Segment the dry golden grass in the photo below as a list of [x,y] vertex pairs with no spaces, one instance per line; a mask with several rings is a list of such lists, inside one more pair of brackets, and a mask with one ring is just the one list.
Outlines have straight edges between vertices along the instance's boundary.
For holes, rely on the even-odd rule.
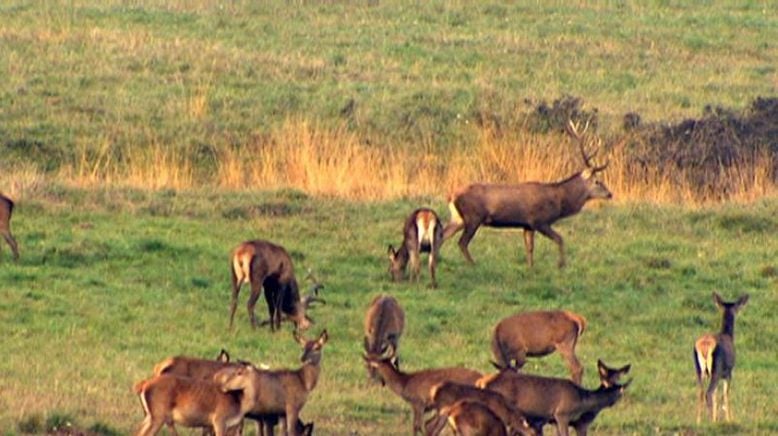
[[[34,190],[48,178],[79,187],[112,186],[145,189],[193,189],[201,187],[216,187],[223,190],[272,190],[286,188],[298,189],[312,195],[360,200],[382,200],[402,197],[425,196],[443,197],[472,182],[514,183],[533,180],[556,182],[583,168],[578,146],[567,137],[522,132],[506,135],[496,135],[487,130],[482,130],[473,145],[455,147],[450,153],[437,153],[430,147],[378,147],[364,144],[358,136],[343,127],[326,127],[307,120],[290,119],[266,136],[256,138],[240,146],[222,146],[215,149],[215,168],[212,173],[198,172],[191,154],[159,143],[152,137],[150,146],[128,147],[120,152],[111,146],[113,138],[102,138],[99,147],[81,147],[75,163],[65,166],[54,175],[46,176],[30,167],[4,171],[0,180],[10,195],[23,196],[25,191]],[[691,185],[683,171],[673,168],[645,168],[640,173],[629,167],[628,150],[617,143],[597,158],[609,160],[609,166],[602,176],[619,202],[634,202],[703,204],[723,199],[742,202],[750,202],[776,193],[771,157],[768,151],[755,153],[734,166],[721,169],[720,184],[730,188],[725,196]]]

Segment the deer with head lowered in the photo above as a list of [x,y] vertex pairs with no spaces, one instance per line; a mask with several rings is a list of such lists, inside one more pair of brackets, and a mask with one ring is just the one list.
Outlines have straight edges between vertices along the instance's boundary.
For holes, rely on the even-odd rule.
[[10,230],[10,222],[15,204],[11,199],[0,193],[0,232],[12,251],[14,260],[18,260],[19,256],[18,245]]
[[[295,370],[261,370],[250,364],[245,364],[235,368],[226,368],[214,374],[214,380],[223,390],[228,391],[239,389],[243,386],[251,386],[255,388],[250,392],[252,406],[245,415],[249,418],[272,416],[285,416],[285,434],[300,435],[302,431],[297,424],[300,412],[318,381],[320,372],[320,365],[323,348],[329,339],[326,329],[315,340],[306,340],[294,332],[295,339],[303,347],[303,353],[301,358],[302,366]],[[267,426],[268,433],[272,435],[272,426]]]
[[391,353],[395,354],[399,344],[399,339],[403,332],[405,319],[405,314],[398,302],[394,297],[387,295],[378,295],[372,301],[365,314],[364,327],[364,347],[366,355],[370,358],[379,358],[391,350]]
[[403,241],[397,250],[390,244],[388,250],[390,265],[388,269],[394,282],[402,280],[407,266],[410,262],[410,280],[418,281],[420,274],[420,253],[428,252],[428,267],[431,279],[431,287],[437,287],[436,276],[436,268],[439,251],[443,241],[443,227],[435,211],[428,208],[420,208],[413,211],[405,221],[403,229]]
[[455,436],[509,436],[504,423],[494,411],[481,402],[466,400],[461,400],[451,405],[440,408],[439,413],[442,418],[444,427],[447,421]]
[[[749,294],[742,295],[736,302],[725,302],[718,293],[713,292],[713,300],[722,313],[722,324],[721,331],[717,334],[706,334],[697,339],[694,348],[694,359],[699,391],[697,410],[697,422],[701,421],[701,414],[704,402],[713,421],[717,420],[718,409],[716,399],[716,393],[719,381],[723,380],[723,406],[726,420],[730,422],[729,392],[730,384],[735,363],[734,328],[736,314],[748,302]],[[705,379],[709,379],[707,390],[703,389]]]
[[542,310],[519,313],[505,318],[496,325],[493,333],[491,345],[493,355],[496,360],[492,362],[498,369],[521,368],[524,364],[527,357],[539,357],[558,351],[566,362],[572,378],[577,384],[581,384],[583,373],[583,368],[575,355],[575,348],[578,340],[585,330],[587,323],[584,317],[573,312],[561,310],[547,311]]
[[387,385],[396,394],[411,404],[413,411],[413,434],[423,433],[423,418],[425,412],[432,409],[434,404],[431,392],[432,387],[446,381],[451,381],[463,384],[473,385],[481,376],[480,372],[460,367],[427,369],[411,373],[402,372],[397,368],[396,357],[393,351],[386,357],[375,357],[363,356],[368,368],[383,385]]
[[621,397],[631,380],[624,384],[615,383],[606,387],[602,384],[597,390],[588,390],[567,379],[544,377],[519,373],[512,369],[508,369],[484,377],[476,383],[478,387],[500,393],[519,410],[521,410],[533,424],[537,422],[540,426],[551,421],[556,423],[557,433],[562,436],[568,436],[568,426],[573,426],[579,436],[585,436],[589,426],[597,414],[605,408],[613,406]]
[[[503,433],[506,426],[511,430],[508,434],[533,436],[537,433],[529,424],[524,415],[500,394],[492,391],[448,381],[434,386],[431,391],[434,407],[438,412],[438,416],[431,419],[425,424],[427,436],[438,436],[445,426],[447,417],[449,423],[458,421],[459,414],[463,415],[462,420],[468,422],[467,427],[474,429],[480,429],[482,434],[487,434],[491,431],[499,435],[501,426]],[[497,417],[499,422],[489,418],[488,414],[470,407],[457,407],[456,404],[464,401],[481,404]],[[467,434],[461,423],[456,426],[460,432]],[[446,413],[446,408],[453,408],[454,411],[464,409],[460,412]]]
[[258,324],[255,315],[255,305],[264,287],[271,330],[279,330],[282,316],[294,321],[296,329],[305,330],[310,327],[312,320],[305,312],[314,301],[325,302],[316,296],[321,286],[316,280],[309,296],[300,299],[299,285],[295,277],[293,264],[290,255],[283,247],[264,240],[253,240],[241,243],[233,250],[231,258],[231,272],[232,292],[229,329],[232,329],[239,293],[242,285],[247,282],[251,288],[251,294],[248,300],[247,307],[252,327],[256,328]]
[[552,183],[528,182],[517,184],[472,184],[450,198],[449,205],[451,220],[444,229],[444,241],[463,229],[458,245],[468,263],[474,263],[467,247],[480,226],[524,229],[524,239],[528,266],[533,266],[534,236],[536,231],[551,239],[558,245],[560,255],[558,264],[560,268],[566,264],[562,237],[550,227],[558,220],[578,213],[590,199],[610,199],[612,194],[602,182],[596,178],[596,174],[604,170],[608,164],[596,166],[590,161],[596,152],[588,155],[584,148],[585,130],[580,134],[578,129],[571,121],[567,130],[579,143],[586,169],[558,182]]

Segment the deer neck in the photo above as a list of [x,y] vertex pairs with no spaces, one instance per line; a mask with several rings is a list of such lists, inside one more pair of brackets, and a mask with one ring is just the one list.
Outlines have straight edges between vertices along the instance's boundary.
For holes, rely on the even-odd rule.
[[579,174],[560,183],[557,187],[560,191],[561,217],[568,216],[576,213],[580,211],[589,199],[589,194],[584,181],[580,174]]
[[305,362],[300,370],[300,378],[305,388],[306,392],[312,391],[315,387],[318,381],[320,371],[319,358],[315,359],[312,359]]
[[410,377],[406,374],[401,372],[388,362],[380,362],[378,369],[382,378],[392,391],[401,396]]
[[601,387],[594,391],[590,391],[582,390],[581,401],[579,408],[582,412],[598,412],[604,408],[612,406],[621,396],[621,387],[615,387],[607,388]]
[[723,335],[727,335],[734,338],[734,334],[735,316],[731,311],[725,311],[723,315],[722,322],[722,326],[720,334]]

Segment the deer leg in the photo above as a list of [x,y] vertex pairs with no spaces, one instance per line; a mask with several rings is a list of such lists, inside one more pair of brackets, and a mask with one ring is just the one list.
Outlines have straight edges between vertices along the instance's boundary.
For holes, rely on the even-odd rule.
[[433,288],[437,288],[436,275],[437,253],[437,249],[433,248],[429,253],[428,262],[428,267],[431,279],[431,284],[429,285]]
[[423,436],[423,430],[422,423],[423,425],[424,406],[419,404],[412,404],[413,412],[413,430],[412,434],[415,436],[417,433],[421,433]]
[[251,281],[251,294],[248,300],[247,305],[247,309],[249,316],[251,322],[252,328],[257,329],[257,322],[255,314],[255,307],[258,299],[259,299],[262,289],[262,281]]
[[229,329],[232,330],[233,328],[234,316],[237,308],[237,304],[240,291],[242,283],[238,283],[238,280],[233,270],[232,275],[232,292],[230,306],[230,314]]
[[294,407],[286,407],[286,416],[284,420],[284,427],[286,435],[300,436],[297,429],[298,415],[298,409]]
[[553,240],[557,244],[559,248],[560,258],[558,264],[558,268],[563,268],[566,264],[564,248],[562,237],[549,226],[551,225],[544,225],[537,228],[540,233]]
[[410,275],[410,280],[413,282],[418,282],[420,275],[420,254],[418,249],[414,248],[409,250]]
[[726,422],[730,422],[731,418],[729,404],[729,397],[730,381],[727,379],[723,379],[723,408],[725,415]]
[[557,349],[565,361],[571,373],[571,377],[574,382],[579,385],[582,383],[583,367],[580,363],[575,355],[574,346],[575,348],[575,339],[571,342],[566,342],[561,344],[557,344]]
[[569,436],[569,421],[567,417],[559,416],[555,415],[555,419],[557,424],[557,435],[562,436]]
[[474,262],[469,252],[468,247],[471,240],[474,236],[480,224],[466,224],[464,231],[458,242],[459,247],[467,262],[473,264]]
[[438,436],[446,426],[447,418],[438,414],[436,414],[425,424],[426,436]]
[[456,233],[464,228],[464,224],[461,222],[449,222],[443,230],[443,241],[447,240]]
[[532,268],[533,266],[534,239],[534,230],[525,229],[523,233],[525,248],[527,259],[528,267]]
[[3,232],[3,237],[10,247],[13,253],[14,260],[18,260],[19,258],[18,246],[16,241],[10,232],[10,230]]

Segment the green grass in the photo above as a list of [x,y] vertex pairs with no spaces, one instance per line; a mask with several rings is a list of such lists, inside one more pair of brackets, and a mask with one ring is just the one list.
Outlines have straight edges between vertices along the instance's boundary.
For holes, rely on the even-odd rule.
[[[518,311],[542,308],[566,308],[587,316],[590,325],[577,350],[585,368],[584,385],[596,386],[596,358],[615,365],[632,364],[634,380],[624,400],[598,417],[593,431],[598,434],[763,434],[777,431],[775,388],[778,378],[774,344],[778,343],[777,299],[778,207],[775,197],[747,206],[726,205],[694,209],[603,204],[591,207],[556,226],[568,244],[568,268],[557,270],[557,250],[546,238],[537,241],[535,269],[527,270],[519,232],[481,229],[470,247],[477,264],[468,267],[453,242],[444,246],[437,291],[420,284],[391,284],[386,273],[386,245],[399,242],[402,219],[419,203],[445,210],[439,200],[423,198],[385,203],[361,203],[309,198],[300,192],[253,193],[86,191],[51,187],[19,204],[13,223],[23,259],[14,265],[5,246],[0,257],[0,328],[5,358],[0,361],[0,427],[8,433],[37,432],[52,422],[68,423],[104,434],[130,433],[143,416],[131,385],[150,374],[153,364],[171,354],[211,357],[226,347],[232,356],[278,367],[297,367],[300,353],[287,325],[283,332],[251,331],[245,311],[245,289],[234,333],[227,332],[229,290],[228,253],[240,240],[263,237],[284,244],[294,256],[298,272],[312,266],[326,285],[323,296],[329,303],[311,312],[316,321],[311,335],[326,327],[332,337],[324,352],[322,379],[301,415],[324,434],[406,434],[410,429],[410,408],[391,392],[369,382],[361,359],[362,321],[365,307],[376,293],[395,294],[407,312],[407,327],[399,348],[405,370],[458,364],[490,372],[488,342],[492,326],[503,317]],[[690,350],[697,335],[719,328],[720,319],[710,295],[714,289],[729,299],[748,291],[752,298],[736,320],[738,359],[732,395],[735,423],[728,425],[694,425],[695,384]],[[568,374],[558,355],[529,361],[528,372],[564,377]],[[257,313],[266,317],[264,303]]]
[[[0,5],[0,106],[0,135],[7,150],[27,145],[27,159],[34,150],[45,168],[75,159],[80,149],[99,150],[106,144],[117,159],[127,147],[163,144],[201,154],[205,166],[213,147],[241,146],[256,140],[290,116],[347,125],[372,144],[416,146],[420,143],[443,145],[473,142],[478,135],[473,127],[481,119],[496,119],[506,128],[520,127],[525,121],[519,114],[533,109],[537,103],[569,94],[582,97],[588,106],[598,108],[603,127],[618,128],[625,112],[638,111],[645,121],[671,121],[698,116],[707,103],[742,109],[758,96],[776,94],[777,22],[771,2],[707,2],[703,5],[661,1],[488,2],[385,0],[370,8],[363,2],[218,1],[148,1],[136,2],[83,0],[40,4],[15,0]],[[341,113],[351,99],[355,109]]]

